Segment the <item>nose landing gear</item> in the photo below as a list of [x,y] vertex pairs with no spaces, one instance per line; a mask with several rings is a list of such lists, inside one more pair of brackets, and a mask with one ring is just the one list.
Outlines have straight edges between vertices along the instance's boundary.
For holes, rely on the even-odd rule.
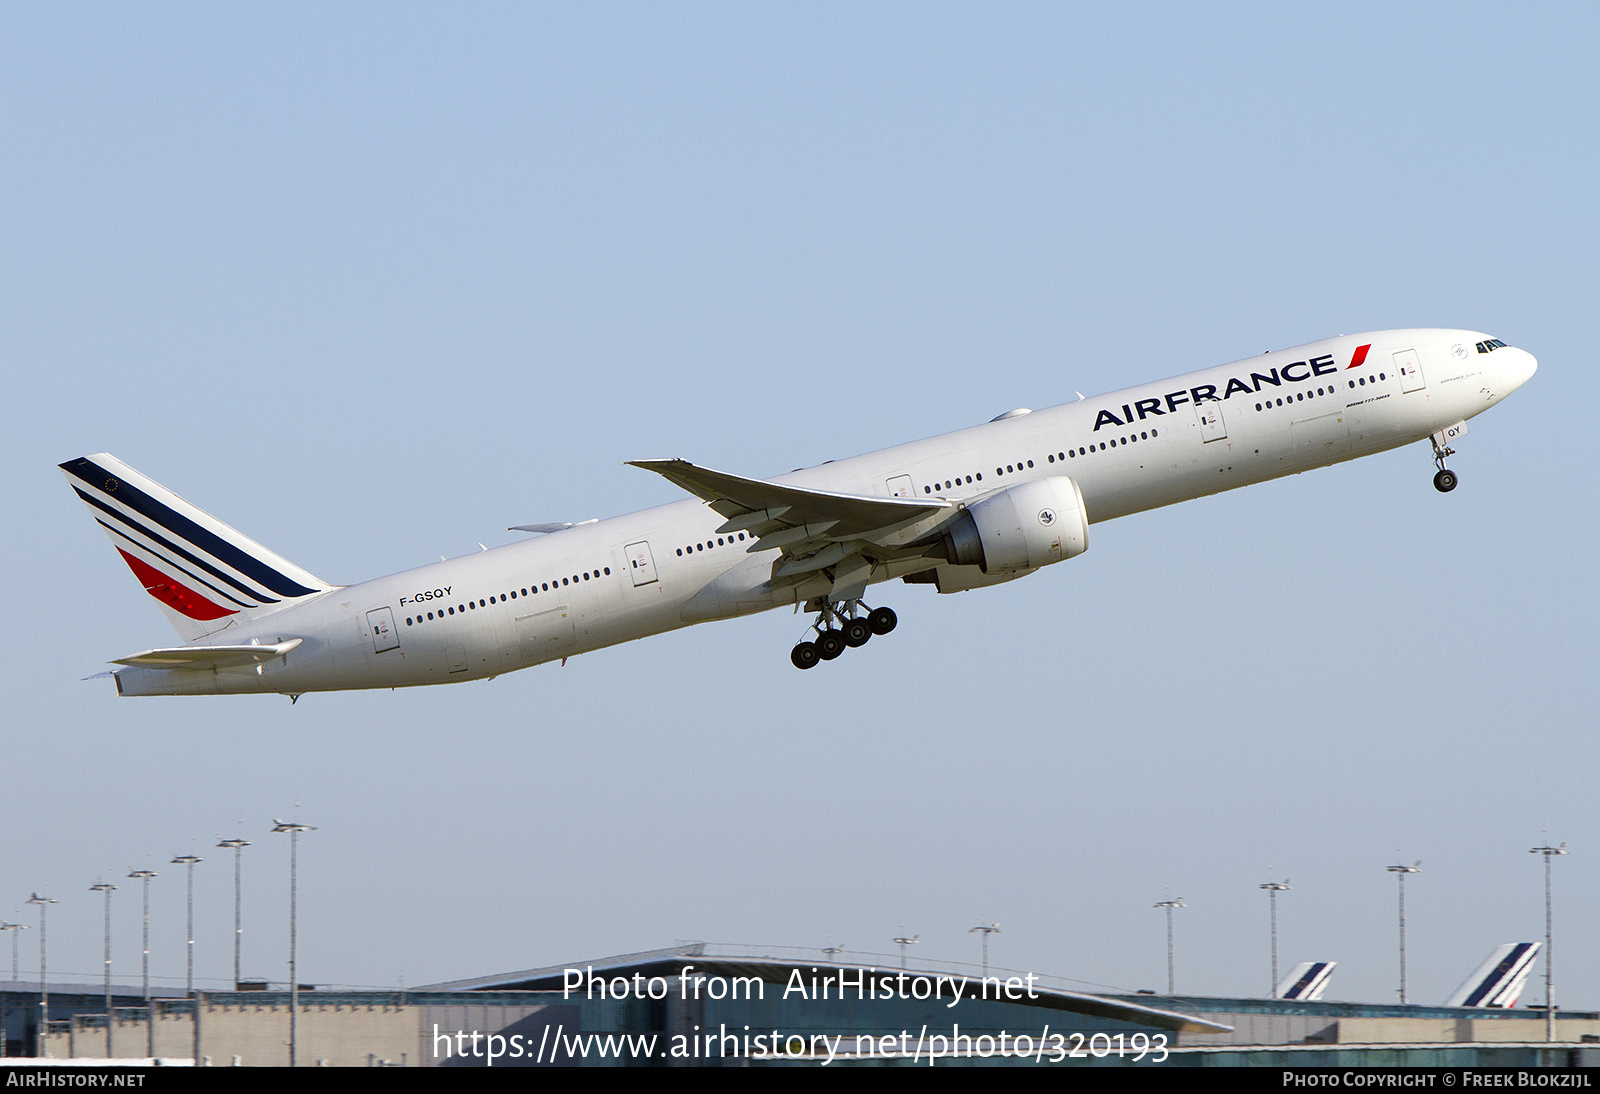
[[874,635],[885,635],[897,626],[897,615],[887,607],[872,609],[864,616],[856,614],[865,607],[858,599],[839,605],[813,602],[819,617],[812,627],[817,633],[815,640],[801,641],[791,651],[791,662],[802,671],[814,667],[820,660],[834,660],[847,649],[863,647]]
[[1445,457],[1455,454],[1454,449],[1447,446],[1441,446],[1436,436],[1435,437],[1430,439],[1434,453],[1434,460],[1437,470],[1433,480],[1433,484],[1436,490],[1442,493],[1447,493],[1455,489],[1458,483],[1458,477],[1455,472],[1448,470],[1445,465]]

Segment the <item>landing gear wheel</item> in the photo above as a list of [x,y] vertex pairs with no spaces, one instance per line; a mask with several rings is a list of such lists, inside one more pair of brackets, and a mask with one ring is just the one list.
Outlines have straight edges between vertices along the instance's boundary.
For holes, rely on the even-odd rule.
[[835,629],[829,629],[821,632],[814,645],[819,657],[824,660],[831,660],[837,658],[846,649],[846,641],[841,632]]
[[874,632],[867,619],[855,618],[847,621],[844,626],[842,631],[845,643],[852,648],[857,648],[863,646],[869,641]]
[[897,623],[896,613],[888,607],[880,607],[873,610],[868,617],[868,622],[874,634],[884,635],[892,631]]
[[798,668],[802,670],[814,667],[820,659],[820,654],[815,644],[807,641],[798,644],[791,650],[791,662]]
[[1458,477],[1454,472],[1447,469],[1440,469],[1433,478],[1433,484],[1436,490],[1442,493],[1447,493],[1455,489],[1458,483]]

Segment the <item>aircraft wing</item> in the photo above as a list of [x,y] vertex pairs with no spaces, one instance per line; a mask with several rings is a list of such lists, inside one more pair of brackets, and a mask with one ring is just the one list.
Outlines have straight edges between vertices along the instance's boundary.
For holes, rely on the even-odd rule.
[[598,523],[598,518],[592,518],[581,522],[553,522],[510,526],[507,530],[523,531],[536,534],[549,534],[575,527],[591,524]]
[[717,532],[749,531],[757,538],[746,550],[751,553],[780,548],[786,558],[774,571],[774,584],[797,583],[816,571],[833,567],[836,599],[860,594],[871,567],[871,546],[881,546],[894,533],[954,507],[946,500],[864,496],[809,489],[738,476],[699,467],[681,459],[629,461],[631,465],[655,472],[702,499],[727,519]]
[[[756,480],[702,468],[680,459],[630,461],[630,465],[654,471],[704,500],[725,517],[738,518],[761,511],[772,513],[774,521],[793,526],[830,522],[835,526],[831,535],[865,534],[915,521],[952,507],[946,500],[874,497],[821,491]],[[754,527],[746,522],[737,528]]]
[[293,638],[279,643],[268,645],[243,644],[238,645],[185,646],[170,648],[152,649],[110,662],[130,666],[166,669],[198,669],[258,665],[283,656],[301,644],[303,639]]

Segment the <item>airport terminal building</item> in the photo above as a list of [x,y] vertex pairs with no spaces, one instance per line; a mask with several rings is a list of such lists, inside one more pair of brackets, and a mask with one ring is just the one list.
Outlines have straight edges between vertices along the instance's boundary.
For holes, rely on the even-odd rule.
[[[301,1066],[1240,1066],[1600,1066],[1600,1013],[1561,1013],[1549,1044],[1542,1010],[1085,993],[1036,974],[962,966],[900,965],[899,958],[831,952],[694,944],[392,992],[302,990],[295,1042]],[[109,1033],[115,1056],[218,1066],[288,1064],[290,994],[286,991],[202,992],[195,999],[159,1000],[150,1007],[119,992]],[[38,985],[9,984],[4,992],[9,1054],[104,1059],[108,1033],[102,995],[79,984],[71,996],[75,1012],[57,1018],[72,989],[52,987],[52,1020],[41,1043],[28,1037],[27,1016],[38,1014]]]

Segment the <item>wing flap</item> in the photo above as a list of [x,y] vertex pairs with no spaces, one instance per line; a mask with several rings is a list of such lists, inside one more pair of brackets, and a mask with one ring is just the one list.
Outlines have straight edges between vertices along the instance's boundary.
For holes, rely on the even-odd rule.
[[234,645],[187,646],[146,650],[128,657],[114,660],[112,664],[161,669],[192,669],[258,665],[284,656],[304,642],[302,638],[292,638],[275,644],[265,645],[244,644]]

